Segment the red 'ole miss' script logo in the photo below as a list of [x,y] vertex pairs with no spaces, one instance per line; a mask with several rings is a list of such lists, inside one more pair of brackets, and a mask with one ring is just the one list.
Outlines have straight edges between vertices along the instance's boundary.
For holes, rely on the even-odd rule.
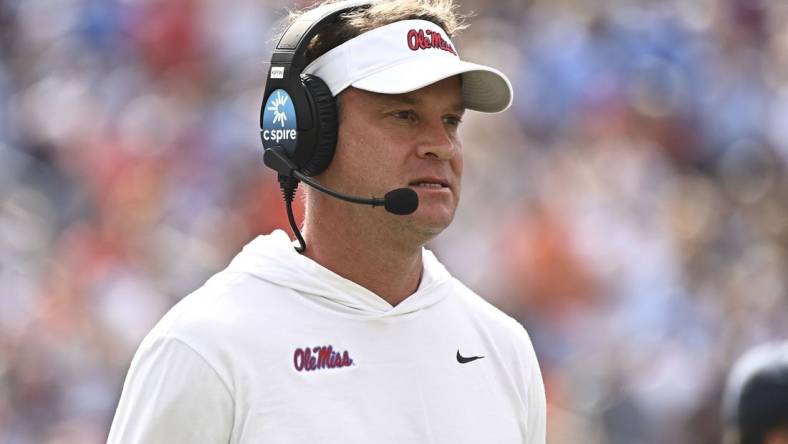
[[333,346],[329,345],[327,346],[307,347],[295,349],[293,360],[296,371],[309,371],[347,367],[353,365],[353,360],[349,355],[348,351],[340,352],[334,351]]
[[457,55],[455,50],[449,41],[444,40],[442,36],[439,32],[430,30],[412,29],[407,33],[407,42],[410,49],[414,51],[422,49],[438,48],[439,49],[450,52],[452,54]]

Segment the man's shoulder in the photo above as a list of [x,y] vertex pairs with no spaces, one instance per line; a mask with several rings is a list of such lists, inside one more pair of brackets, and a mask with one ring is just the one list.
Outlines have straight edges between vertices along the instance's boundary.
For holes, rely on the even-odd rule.
[[246,273],[224,270],[213,276],[200,287],[177,302],[161,319],[145,338],[143,345],[163,340],[177,340],[198,351],[205,349],[226,347],[229,342],[240,340],[255,326],[254,318],[276,312],[276,301],[283,299],[278,296],[284,289]]
[[498,335],[504,335],[516,341],[520,341],[524,340],[530,343],[530,340],[524,326],[517,320],[469,288],[457,279],[452,279],[452,283],[457,301],[464,306],[468,316],[472,317],[474,321],[479,325]]
[[539,367],[533,343],[524,325],[519,321],[506,313],[455,279],[456,295],[456,300],[464,306],[466,320],[474,325],[477,332],[485,339],[491,351],[499,357],[501,362],[512,370],[513,374],[526,375],[524,379],[516,379],[518,391],[524,399],[536,395],[528,394],[530,386],[536,387],[537,392],[541,391],[543,397],[543,391]]

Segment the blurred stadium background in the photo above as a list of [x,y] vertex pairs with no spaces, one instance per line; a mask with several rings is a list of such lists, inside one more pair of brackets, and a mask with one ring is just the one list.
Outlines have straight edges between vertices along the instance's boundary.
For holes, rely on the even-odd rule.
[[[517,93],[513,108],[500,116],[468,115],[463,129],[467,159],[463,202],[454,225],[430,245],[449,269],[481,294],[525,323],[534,340],[549,391],[549,444],[719,443],[718,412],[722,383],[729,364],[748,346],[788,335],[788,2],[744,0],[495,0],[463,0],[462,11],[476,11],[471,28],[454,40],[465,58],[500,66],[512,79]],[[104,442],[130,359],[143,335],[169,307],[222,267],[254,235],[287,225],[274,176],[261,165],[257,121],[265,72],[277,22],[292,2],[275,0],[0,0],[0,444]]]

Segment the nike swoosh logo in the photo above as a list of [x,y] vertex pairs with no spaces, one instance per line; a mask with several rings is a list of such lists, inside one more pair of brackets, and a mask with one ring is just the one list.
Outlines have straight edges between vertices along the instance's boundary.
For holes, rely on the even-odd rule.
[[476,360],[484,358],[484,356],[480,356],[464,357],[460,354],[459,350],[457,350],[456,358],[459,363],[463,364],[475,361]]

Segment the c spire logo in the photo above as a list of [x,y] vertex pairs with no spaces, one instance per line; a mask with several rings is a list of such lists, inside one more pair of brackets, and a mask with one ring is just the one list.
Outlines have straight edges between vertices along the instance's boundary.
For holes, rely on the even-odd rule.
[[278,120],[283,128],[287,119],[285,112],[280,109],[281,106],[287,104],[290,98],[288,95],[277,92],[276,98],[269,102],[272,104],[266,108],[274,114],[273,122],[274,126]]
[[269,96],[264,106],[262,122],[262,135],[263,143],[265,148],[271,148],[278,145],[282,146],[290,155],[294,154],[297,138],[297,119],[292,99],[286,91],[282,89],[276,89]]

